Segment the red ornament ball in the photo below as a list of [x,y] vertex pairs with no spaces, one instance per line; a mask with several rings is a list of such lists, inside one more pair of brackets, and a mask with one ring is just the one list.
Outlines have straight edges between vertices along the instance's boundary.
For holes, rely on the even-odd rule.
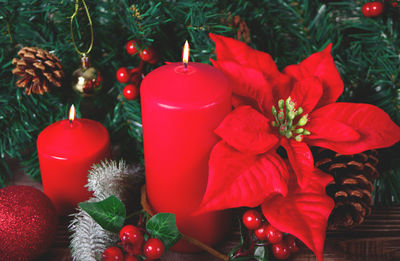
[[366,17],[376,17],[380,16],[383,12],[384,8],[384,6],[383,2],[376,1],[374,2],[369,2],[363,5],[362,10],[363,15]]
[[247,229],[251,230],[255,230],[259,228],[261,226],[262,222],[262,218],[261,214],[257,211],[253,209],[249,210],[247,210],[243,215],[243,216],[242,220]]
[[146,258],[153,259],[159,259],[162,255],[164,251],[164,245],[161,240],[160,240],[156,238],[151,238],[145,242],[143,249],[143,253]]
[[125,67],[122,67],[117,70],[116,75],[117,80],[121,83],[127,83],[130,79],[130,74],[129,70]]
[[280,260],[284,260],[289,258],[290,254],[290,252],[288,246],[283,242],[279,242],[281,243],[273,244],[272,247],[272,252],[275,258],[279,259]]
[[102,261],[122,261],[124,260],[124,256],[120,248],[114,246],[106,248],[102,255]]
[[130,55],[134,55],[134,54],[138,53],[138,48],[139,46],[137,41],[135,40],[131,40],[127,42],[125,48],[126,48],[126,52]]
[[123,94],[126,99],[129,100],[133,100],[137,98],[139,93],[138,89],[135,85],[131,84],[127,84],[124,88],[123,90]]
[[266,236],[269,242],[273,244],[281,242],[283,238],[283,233],[271,225],[268,225],[267,229],[266,230]]
[[150,47],[147,48],[142,50],[139,54],[140,59],[141,59],[146,62],[152,64],[156,64],[158,61],[158,57],[156,52],[154,48],[150,46]]
[[37,258],[46,251],[53,241],[56,233],[58,220],[55,208],[49,198],[42,192],[32,187],[26,186],[10,186],[0,190],[0,261],[10,260],[17,261],[31,260]]

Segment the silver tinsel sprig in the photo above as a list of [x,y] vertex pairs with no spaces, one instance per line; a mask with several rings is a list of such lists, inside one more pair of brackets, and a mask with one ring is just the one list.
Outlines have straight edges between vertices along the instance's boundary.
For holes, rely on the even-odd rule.
[[[128,207],[134,202],[139,202],[140,198],[134,198],[140,196],[140,186],[144,180],[144,172],[143,167],[138,165],[128,167],[125,162],[122,160],[118,162],[114,161],[107,161],[94,165],[89,172],[87,188],[93,192],[94,197],[89,200],[91,202],[102,200],[112,195],[116,196]],[[76,213],[72,215],[73,219],[69,226],[69,230],[72,232],[70,245],[72,257],[74,261],[92,261],[101,260],[101,255],[106,248],[116,244],[119,238],[118,234],[107,231],[102,228],[84,211],[79,207]]]

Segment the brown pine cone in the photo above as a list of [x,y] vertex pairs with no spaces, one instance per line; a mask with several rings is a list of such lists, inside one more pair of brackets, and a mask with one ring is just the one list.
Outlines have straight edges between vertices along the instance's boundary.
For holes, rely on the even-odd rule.
[[343,227],[350,228],[363,222],[365,217],[370,215],[373,201],[372,196],[373,186],[373,182],[379,175],[376,168],[378,163],[377,152],[374,150],[352,155],[342,155],[326,149],[319,149],[315,156],[315,163],[316,167],[333,176],[334,180],[326,188],[327,194],[335,200],[335,207],[332,212],[329,219],[328,224],[329,229],[335,229]]
[[43,95],[44,93],[49,91],[51,86],[61,87],[61,81],[64,75],[63,67],[60,61],[56,56],[36,47],[23,47],[18,53],[21,59],[14,58],[11,63],[17,67],[12,70],[12,73],[23,77],[17,81],[16,85],[21,88],[26,88],[25,93],[30,96],[31,92]]

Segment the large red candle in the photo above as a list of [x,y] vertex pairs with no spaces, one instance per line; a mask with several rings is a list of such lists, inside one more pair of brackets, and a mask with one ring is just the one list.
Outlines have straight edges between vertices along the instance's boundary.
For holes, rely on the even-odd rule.
[[[231,89],[224,74],[213,67],[205,64],[195,63],[188,63],[186,67],[183,63],[173,63],[158,68],[147,75],[144,79],[141,86],[141,97],[143,132],[146,185],[149,202],[156,212],[167,212],[176,214],[178,229],[183,233],[210,245],[215,244],[223,238],[230,226],[230,215],[226,212],[214,212],[195,216],[191,215],[199,205],[205,192],[208,179],[208,161],[211,150],[218,140],[214,131],[222,120],[231,110]],[[184,252],[191,252],[198,251],[198,249],[183,241],[174,246],[173,250]]]
[[110,148],[109,135],[106,129],[98,122],[88,119],[73,119],[59,121],[50,125],[41,132],[37,140],[37,147],[44,193],[51,199],[60,215],[69,214],[75,209],[78,203],[89,199],[91,195],[84,186],[87,182],[88,171],[93,164],[110,157]]

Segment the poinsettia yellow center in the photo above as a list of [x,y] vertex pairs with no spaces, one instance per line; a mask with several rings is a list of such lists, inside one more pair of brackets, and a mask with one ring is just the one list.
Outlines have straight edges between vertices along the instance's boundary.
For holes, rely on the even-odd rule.
[[[310,135],[309,131],[303,128],[307,124],[308,120],[308,114],[303,114],[303,109],[300,107],[296,108],[295,104],[290,96],[285,100],[281,99],[278,101],[278,105],[279,111],[277,111],[276,107],[272,105],[272,113],[276,121],[272,121],[272,126],[278,128],[278,133],[287,138],[293,138],[299,142],[303,140],[303,135]],[[296,124],[293,123],[296,122]]]

